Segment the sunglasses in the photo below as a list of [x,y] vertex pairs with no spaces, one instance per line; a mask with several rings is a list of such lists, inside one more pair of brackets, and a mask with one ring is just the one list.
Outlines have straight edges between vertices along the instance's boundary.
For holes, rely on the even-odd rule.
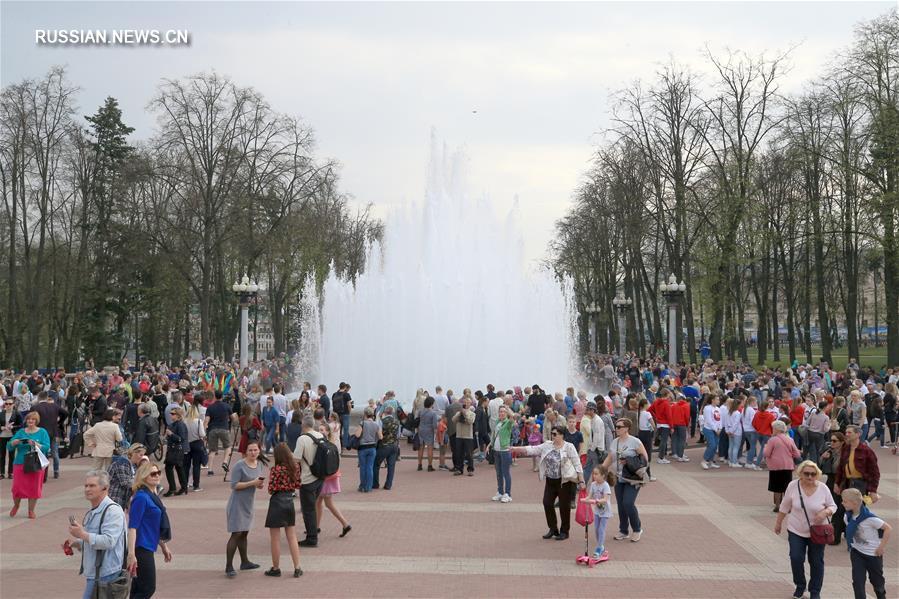
[[551,431],[551,436],[558,436],[558,432],[554,431],[552,433]]
[[805,471],[801,473],[804,476],[810,477],[814,477],[817,476],[817,473],[812,471]]
[[161,475],[161,471],[157,470],[153,471],[151,471],[148,476],[157,476]]
[[831,438],[831,443],[837,443],[842,442],[837,438]]

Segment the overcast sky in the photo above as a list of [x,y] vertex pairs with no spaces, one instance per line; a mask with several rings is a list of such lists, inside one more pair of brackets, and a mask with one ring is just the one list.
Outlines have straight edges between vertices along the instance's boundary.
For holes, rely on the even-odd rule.
[[[155,118],[144,110],[159,81],[213,69],[261,92],[276,110],[300,117],[316,131],[318,153],[342,163],[343,188],[361,202],[373,202],[382,215],[394,204],[421,199],[424,190],[431,127],[452,147],[464,147],[470,159],[469,188],[490,198],[502,213],[517,195],[530,257],[542,258],[555,220],[566,212],[572,192],[587,166],[601,130],[609,125],[609,95],[637,79],[647,79],[671,57],[698,71],[706,70],[701,48],[781,51],[798,44],[791,56],[792,69],[783,88],[798,91],[821,71],[834,52],[851,43],[854,24],[886,12],[895,2],[460,3],[66,2],[1,2],[2,85],[43,74],[54,64],[67,64],[70,79],[82,88],[79,98],[81,114],[92,114],[108,94],[118,98],[126,121],[141,139],[153,133]],[[51,47],[35,45],[34,30],[39,29],[190,29],[192,40],[190,47]]]

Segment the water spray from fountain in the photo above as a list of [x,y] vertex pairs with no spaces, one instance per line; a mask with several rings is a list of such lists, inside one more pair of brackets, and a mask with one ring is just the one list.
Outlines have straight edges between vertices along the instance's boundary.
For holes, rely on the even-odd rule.
[[[464,187],[464,158],[459,152],[451,155],[432,138],[432,154],[424,203],[409,205],[387,218],[383,242],[370,247],[365,270],[354,284],[331,275],[324,283],[319,336],[303,335],[303,355],[319,358],[318,373],[331,390],[341,381],[349,381],[358,408],[370,397],[378,398],[391,388],[404,405],[409,406],[417,388],[451,387],[459,398],[463,388],[482,389],[490,382],[502,389],[539,383],[546,390],[563,390],[572,373],[573,312],[565,298],[570,296],[570,285],[562,285],[548,270],[525,262],[517,203],[503,223],[487,200],[470,198]],[[313,319],[305,325],[306,333],[318,323]],[[547,239],[528,239],[529,243],[547,244]],[[320,316],[310,309],[306,315],[316,320]]]

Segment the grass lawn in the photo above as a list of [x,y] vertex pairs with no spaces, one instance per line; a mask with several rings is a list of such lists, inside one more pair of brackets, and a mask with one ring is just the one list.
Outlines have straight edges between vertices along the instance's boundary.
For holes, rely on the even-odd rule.
[[[886,362],[886,356],[887,348],[883,347],[861,347],[857,357],[861,366],[868,366],[879,370]],[[843,346],[832,351],[833,362],[832,367],[836,370],[844,370],[848,361],[847,347]],[[781,349],[780,361],[774,361],[772,350],[768,351],[766,365],[771,367],[780,366],[784,368],[789,367],[789,359],[788,348],[785,344]],[[754,366],[758,361],[758,355],[757,348],[752,347],[747,349],[750,361]],[[821,356],[820,346],[813,346],[813,364],[817,363]],[[797,358],[800,363],[805,363],[805,356],[804,351],[798,349]]]

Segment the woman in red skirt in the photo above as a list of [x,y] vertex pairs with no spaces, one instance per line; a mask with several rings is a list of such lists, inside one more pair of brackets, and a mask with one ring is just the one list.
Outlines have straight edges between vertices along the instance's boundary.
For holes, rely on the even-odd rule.
[[8,444],[15,450],[15,456],[13,464],[13,475],[12,492],[14,505],[10,512],[10,517],[14,517],[18,511],[23,498],[28,500],[28,517],[34,520],[37,500],[42,497],[42,490],[44,474],[43,469],[39,469],[35,472],[25,472],[24,467],[25,456],[34,448],[38,447],[46,456],[50,449],[50,439],[46,429],[39,428],[40,418],[38,412],[32,411],[25,416],[25,427],[16,432]]

